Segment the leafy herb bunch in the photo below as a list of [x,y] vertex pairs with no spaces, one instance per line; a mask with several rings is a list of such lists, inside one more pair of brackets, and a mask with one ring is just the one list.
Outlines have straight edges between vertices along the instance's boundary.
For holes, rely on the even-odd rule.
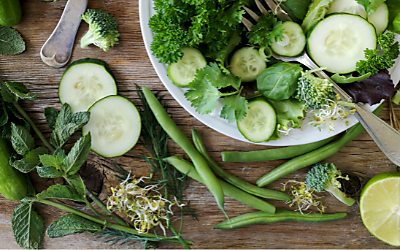
[[[168,241],[182,244],[188,249],[191,242],[185,241],[174,228],[170,226],[175,235],[174,237],[166,237],[150,233],[142,233],[133,228],[116,214],[108,210],[104,203],[88,190],[78,172],[88,157],[91,145],[91,137],[89,133],[77,140],[68,153],[63,148],[72,135],[86,124],[90,116],[89,112],[72,113],[71,108],[68,104],[64,104],[60,111],[47,107],[45,111],[46,120],[48,125],[52,130],[49,143],[45,138],[17,101],[30,101],[35,100],[37,96],[29,91],[22,83],[14,82],[7,82],[2,84],[1,89],[3,108],[0,117],[0,123],[2,136],[10,141],[15,152],[10,156],[10,164],[15,168],[24,173],[28,173],[36,169],[39,176],[46,178],[64,178],[69,185],[56,184],[37,194],[29,180],[28,194],[14,210],[12,218],[12,226],[16,241],[22,248],[37,248],[41,247],[45,231],[43,219],[33,210],[33,204],[37,202],[49,205],[71,213],[59,218],[48,227],[46,233],[51,239],[85,231],[93,234],[102,233],[99,237],[112,239],[106,241],[114,243],[118,242],[125,243],[130,239],[138,240],[146,247],[157,247],[159,241]],[[85,203],[96,216],[90,215],[55,201],[52,199],[62,199]],[[182,182],[172,176],[168,176],[174,181],[177,188],[174,194],[181,202]],[[29,130],[34,130],[46,147],[35,147],[35,141]],[[158,139],[157,135],[144,140],[152,144],[158,153],[159,145],[154,145],[154,139]],[[89,196],[104,213],[98,212],[88,200]],[[165,185],[169,185],[169,180],[165,180]],[[143,117],[144,122],[148,121],[147,117]],[[150,126],[156,126],[150,120]],[[166,196],[168,199],[168,192],[166,187]],[[152,165],[153,169],[158,163]],[[163,130],[157,133],[165,133]],[[165,172],[161,176],[166,177]]]

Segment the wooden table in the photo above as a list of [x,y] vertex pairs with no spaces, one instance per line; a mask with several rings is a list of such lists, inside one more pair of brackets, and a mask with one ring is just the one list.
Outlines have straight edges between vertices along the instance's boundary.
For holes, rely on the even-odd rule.
[[[359,208],[357,204],[351,207],[340,204],[329,195],[324,198],[328,213],[347,212],[349,217],[339,221],[318,224],[294,222],[254,225],[227,231],[213,230],[212,226],[226,219],[203,184],[192,181],[186,192],[186,197],[197,210],[199,221],[192,220],[189,216],[185,217],[183,237],[194,242],[193,248],[387,248],[389,247],[373,237],[364,227],[360,218]],[[114,0],[112,1],[89,1],[88,8],[99,8],[114,14],[118,21],[121,35],[119,44],[105,53],[94,45],[82,50],[79,45],[80,39],[87,30],[87,25],[83,23],[79,29],[71,61],[87,57],[102,59],[108,63],[116,76],[119,94],[131,99],[135,104],[139,104],[134,84],[150,87],[154,91],[159,90],[164,94],[168,109],[177,125],[190,137],[192,126],[201,133],[212,157],[227,171],[253,183],[261,176],[285,161],[283,160],[255,163],[221,163],[220,152],[230,150],[243,151],[264,149],[268,147],[238,141],[225,136],[207,127],[187,113],[168,93],[154,71],[146,53],[141,35],[139,20],[138,1]],[[56,25],[67,0],[60,0],[54,3],[35,0],[23,0],[23,18],[21,23],[15,27],[23,36],[26,42],[27,50],[19,56],[0,56],[0,74],[3,81],[18,81],[26,83],[28,88],[38,95],[38,100],[23,105],[33,119],[48,139],[50,132],[44,120],[43,109],[48,106],[59,109],[60,105],[57,94],[58,84],[64,69],[51,68],[43,64],[38,53]],[[384,171],[393,171],[395,167],[380,151],[365,131],[361,136],[349,144],[338,153],[326,160],[336,164],[341,170],[363,172],[367,178]],[[104,199],[109,192],[109,186],[118,184],[109,169],[112,164],[119,164],[137,176],[147,175],[148,171],[146,164],[132,157],[138,154],[142,146],[138,145],[123,157],[105,159],[91,152],[89,160],[104,170],[106,178],[100,198]],[[43,248],[137,248],[141,246],[134,242],[124,245],[109,245],[87,233],[55,239],[44,238]],[[18,202],[11,202],[0,196],[0,248],[18,248],[13,236],[11,226],[11,213]],[[227,197],[225,207],[230,217],[254,211],[254,209]],[[65,212],[46,206],[36,205],[37,212],[44,218],[46,227]],[[279,191],[283,182],[290,179],[304,180],[307,169],[302,169],[272,184],[268,187]],[[33,172],[31,176],[38,192],[52,184],[52,180],[39,178]],[[174,142],[170,142],[171,154],[183,155],[182,151]],[[270,201],[279,208],[289,208],[283,201]],[[161,248],[181,248],[178,244],[162,243]],[[381,118],[388,120],[388,109],[384,108]]]

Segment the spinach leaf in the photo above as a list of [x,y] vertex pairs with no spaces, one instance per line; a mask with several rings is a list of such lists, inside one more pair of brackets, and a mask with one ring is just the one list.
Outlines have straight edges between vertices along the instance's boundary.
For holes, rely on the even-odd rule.
[[393,23],[393,28],[394,32],[395,32],[399,34],[400,34],[400,13],[394,18]]
[[52,238],[62,237],[68,235],[78,233],[88,232],[93,234],[102,231],[103,228],[101,224],[95,223],[77,215],[73,214],[68,214],[61,217],[56,220],[57,221],[52,222],[46,232],[49,237]]
[[37,148],[32,150],[27,153],[22,159],[14,161],[11,165],[15,168],[19,170],[21,172],[26,173],[30,172],[41,163],[39,158],[41,154],[42,155],[49,153],[48,152],[47,148],[43,147],[39,147]]
[[355,82],[359,82],[364,80],[370,77],[371,75],[370,71],[369,73],[362,75],[358,76],[354,76],[351,74],[345,75],[341,75],[337,73],[331,76],[331,79],[337,83],[341,84],[345,84]]
[[257,85],[258,91],[268,99],[278,101],[288,99],[295,93],[298,83],[298,78],[301,76],[302,68],[299,64],[283,62],[281,63],[277,63],[266,69],[257,77]]
[[44,232],[44,224],[43,220],[37,213],[33,208],[33,203],[26,200],[22,200],[20,204],[14,209],[11,222],[14,236],[18,245],[23,248],[36,249],[40,248],[42,244],[43,240]]
[[91,145],[91,138],[90,133],[80,138],[74,145],[71,150],[68,154],[64,159],[61,166],[65,174],[71,175],[75,174],[86,160],[90,151]]
[[84,201],[81,196],[81,195],[76,192],[72,187],[58,184],[51,186],[46,190],[42,191],[41,193],[37,194],[37,198],[40,200],[52,198],[59,199],[66,199],[75,201],[79,202],[83,202]]
[[296,18],[300,20],[303,20],[308,10],[308,8],[311,2],[311,0],[285,0],[287,1],[282,1],[281,5],[282,7],[292,18],[293,19],[297,21]]
[[13,123],[11,125],[11,142],[14,149],[18,154],[24,156],[28,154],[34,147],[34,140],[33,138],[27,129],[21,126],[18,126]]

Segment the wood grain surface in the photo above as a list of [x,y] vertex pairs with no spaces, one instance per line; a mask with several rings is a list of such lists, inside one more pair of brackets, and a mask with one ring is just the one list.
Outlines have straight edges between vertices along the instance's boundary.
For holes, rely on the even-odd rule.
[[[183,238],[193,241],[193,248],[389,248],[389,246],[376,239],[365,229],[360,218],[359,208],[357,204],[351,207],[340,204],[328,194],[323,200],[328,207],[326,213],[347,212],[349,217],[339,221],[318,224],[293,222],[254,225],[232,230],[213,230],[212,226],[226,219],[215,203],[212,196],[203,185],[192,180],[185,196],[197,210],[199,221],[193,220],[188,216],[184,218]],[[88,8],[99,8],[110,12],[117,18],[121,35],[120,44],[105,52],[92,45],[82,50],[79,45],[80,39],[87,30],[87,24],[81,23],[71,61],[87,57],[102,59],[108,63],[116,76],[119,94],[128,98],[134,103],[140,105],[134,90],[135,83],[141,86],[147,86],[154,91],[160,91],[164,94],[169,113],[186,135],[190,136],[192,126],[200,132],[211,155],[224,169],[252,183],[260,177],[285,161],[281,160],[256,163],[221,163],[220,152],[229,150],[244,151],[264,149],[268,147],[238,141],[225,136],[207,127],[188,114],[168,93],[154,71],[146,53],[140,30],[138,0],[107,0],[97,1],[89,0]],[[12,56],[0,56],[0,75],[3,81],[22,81],[39,97],[36,101],[23,104],[30,116],[48,139],[50,130],[45,123],[43,112],[44,108],[49,106],[59,109],[61,105],[57,96],[58,84],[65,68],[57,69],[48,67],[41,61],[39,53],[42,46],[54,29],[63,10],[66,0],[60,0],[56,2],[43,2],[36,0],[22,0],[23,12],[22,22],[15,27],[22,35],[26,42],[26,51],[20,55]],[[362,172],[368,179],[379,172],[394,171],[395,167],[380,151],[365,131],[361,136],[349,144],[338,153],[325,161],[334,162],[341,170]],[[110,192],[108,187],[118,184],[109,169],[114,164],[119,164],[138,177],[149,173],[148,165],[132,157],[139,153],[143,145],[139,145],[122,157],[106,159],[91,152],[89,159],[91,163],[95,164],[104,172],[106,179],[100,198],[104,199]],[[122,245],[111,245],[87,233],[54,239],[45,236],[43,248],[142,248],[139,244],[132,242]],[[0,196],[0,248],[19,248],[14,239],[10,222],[13,209],[19,203],[9,201]],[[231,218],[255,210],[226,196],[226,211]],[[44,219],[46,227],[53,221],[65,213],[57,209],[39,204],[34,206]],[[272,189],[280,190],[282,183],[289,179],[304,180],[307,167],[267,186]],[[39,178],[34,174],[30,174],[38,192],[52,184],[54,180]],[[171,154],[182,156],[184,152],[173,142],[169,142]],[[179,244],[162,243],[160,248],[182,248]],[[269,201],[279,208],[288,208],[283,201]],[[386,106],[381,116],[387,122],[389,115]],[[86,208],[75,205],[80,209],[90,213]],[[398,116],[400,110],[396,108]]]

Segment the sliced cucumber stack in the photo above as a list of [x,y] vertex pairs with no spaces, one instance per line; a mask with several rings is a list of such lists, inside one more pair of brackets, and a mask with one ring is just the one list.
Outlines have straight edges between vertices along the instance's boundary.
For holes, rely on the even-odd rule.
[[134,104],[124,97],[115,95],[111,96],[108,96],[98,101],[89,108],[90,119],[87,125],[84,126],[82,130],[84,135],[90,132],[92,140],[92,150],[98,154],[107,157],[114,157],[123,155],[136,145],[141,131],[141,119],[138,111]]
[[237,125],[239,130],[245,138],[252,142],[262,142],[267,141],[272,136],[276,129],[277,125],[277,118],[275,110],[269,102],[263,98],[257,98],[249,102],[249,109],[246,116],[241,121],[237,121]]
[[59,90],[58,94],[61,103],[68,103],[71,107],[73,112],[83,111],[87,111],[92,104],[104,97],[110,95],[117,95],[117,87],[114,76],[106,63],[102,60],[89,58],[84,59],[81,59],[74,62],[66,69],[59,84]]
[[294,22],[287,21],[282,24],[282,28],[284,28],[283,33],[284,38],[280,41],[274,41],[271,46],[271,48],[276,54],[289,57],[296,56],[303,52],[306,44],[306,39],[303,30],[300,25]]
[[343,74],[355,71],[357,62],[365,59],[364,52],[365,49],[376,49],[377,43],[377,37],[374,26],[366,20],[358,15],[346,14],[334,14],[322,20],[314,26],[314,28],[308,32],[307,49],[312,58],[320,67],[324,67],[328,71],[334,73],[341,73]]
[[168,73],[169,77],[176,86],[181,87],[186,87],[194,80],[197,70],[206,67],[207,63],[204,57],[200,51],[194,48],[187,47],[180,50],[183,52],[183,56],[181,60],[168,66]]
[[328,9],[328,14],[335,13],[346,13],[353,14],[361,16],[366,19],[375,26],[377,35],[378,36],[383,33],[386,29],[389,23],[389,13],[388,6],[384,3],[381,4],[375,12],[367,17],[367,13],[362,5],[355,0],[335,0],[329,10]]
[[235,52],[232,57],[230,63],[230,70],[233,75],[241,78],[242,82],[250,82],[256,80],[257,76],[263,72],[266,68],[266,64],[265,57],[260,54],[265,52],[264,51],[260,51],[252,47],[243,47]]

